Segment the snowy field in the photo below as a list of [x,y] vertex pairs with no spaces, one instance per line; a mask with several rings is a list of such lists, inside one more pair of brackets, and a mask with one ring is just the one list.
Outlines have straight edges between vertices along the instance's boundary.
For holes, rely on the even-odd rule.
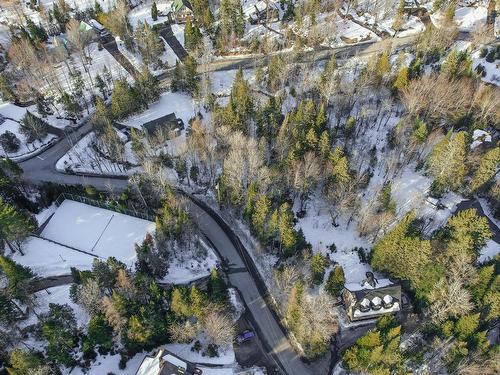
[[143,241],[147,233],[152,233],[155,229],[155,223],[112,211],[91,206],[66,199],[57,210],[41,234],[42,237],[82,250],[94,253],[99,257],[106,258],[113,256],[130,267],[135,263],[135,244]]
[[65,275],[71,274],[71,266],[81,270],[91,270],[92,263],[95,258],[91,255],[85,254],[40,238],[29,236],[22,245],[22,249],[24,256],[17,252],[12,255],[13,260],[25,266],[30,267],[35,274],[40,277],[47,277]]

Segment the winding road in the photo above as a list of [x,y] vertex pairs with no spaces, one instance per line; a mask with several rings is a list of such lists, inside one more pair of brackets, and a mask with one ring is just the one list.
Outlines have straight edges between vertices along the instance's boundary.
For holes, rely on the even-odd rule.
[[[231,285],[238,290],[248,311],[259,336],[262,340],[268,352],[278,367],[287,375],[308,375],[314,373],[300,359],[291,345],[278,320],[264,300],[267,293],[263,284],[256,273],[256,269],[249,256],[244,255],[245,250],[232,231],[215,212],[191,197],[189,208],[191,217],[197,224],[202,232],[213,245],[222,259],[226,259],[229,264],[228,278]],[[72,143],[69,138],[76,140],[90,131],[90,125],[86,124],[37,156],[19,164],[23,168],[25,181],[35,184],[45,182],[53,182],[61,184],[75,184],[92,185],[99,189],[105,189],[119,191],[124,190],[129,182],[123,179],[71,175],[58,172],[55,168],[56,163],[71,147]],[[53,278],[54,285],[70,282],[66,275],[64,279]]]

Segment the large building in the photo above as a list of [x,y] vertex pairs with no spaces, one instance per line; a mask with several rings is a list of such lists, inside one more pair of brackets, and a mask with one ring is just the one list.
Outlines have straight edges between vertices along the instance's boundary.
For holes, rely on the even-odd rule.
[[393,314],[401,311],[402,303],[401,285],[392,282],[388,279],[383,279],[377,280],[371,272],[367,272],[365,280],[361,283],[346,284],[342,294],[343,301],[348,316],[351,321],[356,321],[368,319],[374,319],[386,314]]

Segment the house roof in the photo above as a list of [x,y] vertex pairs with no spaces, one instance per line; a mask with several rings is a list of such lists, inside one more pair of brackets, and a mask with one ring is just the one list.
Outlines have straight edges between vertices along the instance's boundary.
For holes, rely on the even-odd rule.
[[155,135],[159,129],[166,128],[165,130],[169,131],[175,129],[178,125],[178,121],[174,113],[171,113],[166,115],[152,120],[144,123],[142,127],[148,135]]

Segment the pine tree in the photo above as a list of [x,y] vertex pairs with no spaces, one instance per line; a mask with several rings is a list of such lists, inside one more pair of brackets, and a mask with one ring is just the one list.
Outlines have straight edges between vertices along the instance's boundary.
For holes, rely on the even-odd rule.
[[120,119],[125,117],[135,112],[139,106],[139,102],[135,94],[128,84],[125,80],[119,80],[114,82],[115,83],[112,95],[111,111],[113,118]]
[[13,206],[6,203],[0,196],[0,245],[6,242],[12,250],[17,250],[21,251],[21,242],[30,234],[36,230],[36,225],[34,219],[19,211]]
[[403,67],[398,70],[398,72],[396,78],[393,84],[393,89],[397,91],[400,91],[408,85],[409,81],[409,71],[408,67]]
[[194,285],[190,288],[189,295],[189,299],[190,315],[194,315],[197,319],[201,319],[203,314],[203,310],[205,303],[205,297],[203,293]]
[[107,323],[104,316],[101,313],[96,315],[92,316],[88,325],[87,334],[86,339],[83,345],[83,352],[92,351],[98,347],[99,353],[104,354],[108,353],[111,349],[113,345],[112,334],[112,329]]
[[265,194],[261,194],[255,203],[254,211],[251,220],[252,224],[252,228],[261,240],[266,241],[267,237],[266,224],[269,213],[271,206],[271,202]]
[[10,354],[9,362],[10,366],[7,371],[8,374],[17,375],[28,375],[33,374],[35,370],[43,364],[42,358],[34,353],[22,350],[19,348],[15,348]]
[[185,318],[189,317],[191,309],[189,305],[181,288],[174,288],[172,292],[171,299],[170,310],[176,315],[180,317]]
[[325,290],[333,297],[338,297],[342,291],[344,287],[345,283],[345,279],[344,272],[342,266],[338,265],[331,271],[329,275],[325,286]]
[[0,268],[7,279],[8,283],[7,285],[7,289],[10,295],[22,301],[26,301],[28,299],[29,291],[29,283],[34,276],[34,275],[30,268],[23,266],[8,258],[4,256],[0,256]]
[[409,280],[414,288],[418,287],[420,281],[422,276],[422,271],[430,260],[431,250],[430,242],[426,240],[422,240],[413,228],[416,217],[414,212],[410,212],[389,232],[380,240],[376,243],[372,251],[372,255],[371,264],[375,270],[386,272],[395,277]]
[[142,321],[138,316],[134,315],[130,317],[128,322],[127,335],[129,342],[128,344],[147,344],[150,340],[152,334],[150,330]]
[[325,161],[327,160],[331,150],[330,139],[328,132],[328,131],[324,130],[321,134],[319,141],[318,147],[319,151],[319,154],[322,160]]
[[0,72],[0,98],[4,101],[14,102],[16,101],[16,97],[12,84],[3,71],[1,74]]
[[414,125],[412,135],[413,139],[415,140],[417,144],[423,144],[426,140],[428,135],[428,131],[426,123],[419,118],[417,118]]
[[434,177],[437,185],[445,189],[456,190],[462,186],[467,172],[466,165],[466,133],[462,131],[455,134],[449,132],[446,137],[435,146],[428,160],[428,169]]
[[148,108],[149,104],[159,100],[161,92],[158,80],[155,76],[153,76],[147,66],[143,65],[140,75],[136,79],[135,88],[136,88],[144,108]]
[[197,70],[197,65],[196,61],[192,56],[188,56],[184,62],[185,76],[185,85],[186,91],[193,95],[197,95],[199,88],[199,76]]
[[191,51],[195,50],[200,44],[202,40],[202,35],[199,29],[195,24],[194,26],[190,18],[188,18],[185,25],[184,32],[184,37],[186,49],[190,50]]
[[228,296],[227,288],[224,282],[219,275],[216,269],[212,268],[210,275],[210,278],[207,286],[208,294],[212,300],[218,303],[223,303],[227,302]]
[[48,36],[44,28],[40,25],[36,25],[30,18],[26,18],[27,25],[26,26],[29,33],[34,42],[38,44],[47,41],[48,37]]
[[158,11],[156,1],[153,1],[151,8],[151,16],[154,21],[156,21],[158,18]]
[[181,64],[177,59],[175,66],[172,79],[171,82],[171,87],[170,87],[172,92],[183,91],[185,86],[184,81],[184,72],[182,68]]
[[450,257],[453,257],[457,254],[464,251],[470,255],[476,257],[479,253],[480,250],[492,236],[491,230],[490,230],[487,218],[477,215],[477,211],[474,209],[467,209],[454,214],[448,221],[444,229],[445,237],[447,241],[447,252]]
[[321,284],[323,281],[326,268],[328,264],[328,263],[325,257],[320,253],[317,253],[313,255],[311,259],[310,266],[312,282],[317,285]]
[[278,228],[279,232],[280,240],[284,253],[289,256],[293,254],[297,249],[296,248],[298,237],[297,239],[297,234],[294,228],[294,216],[288,203],[283,203],[279,208],[279,221]]
[[472,178],[470,186],[471,191],[475,192],[481,189],[489,181],[494,177],[497,172],[497,169],[500,162],[500,147],[495,147],[484,154],[480,161],[479,165]]

